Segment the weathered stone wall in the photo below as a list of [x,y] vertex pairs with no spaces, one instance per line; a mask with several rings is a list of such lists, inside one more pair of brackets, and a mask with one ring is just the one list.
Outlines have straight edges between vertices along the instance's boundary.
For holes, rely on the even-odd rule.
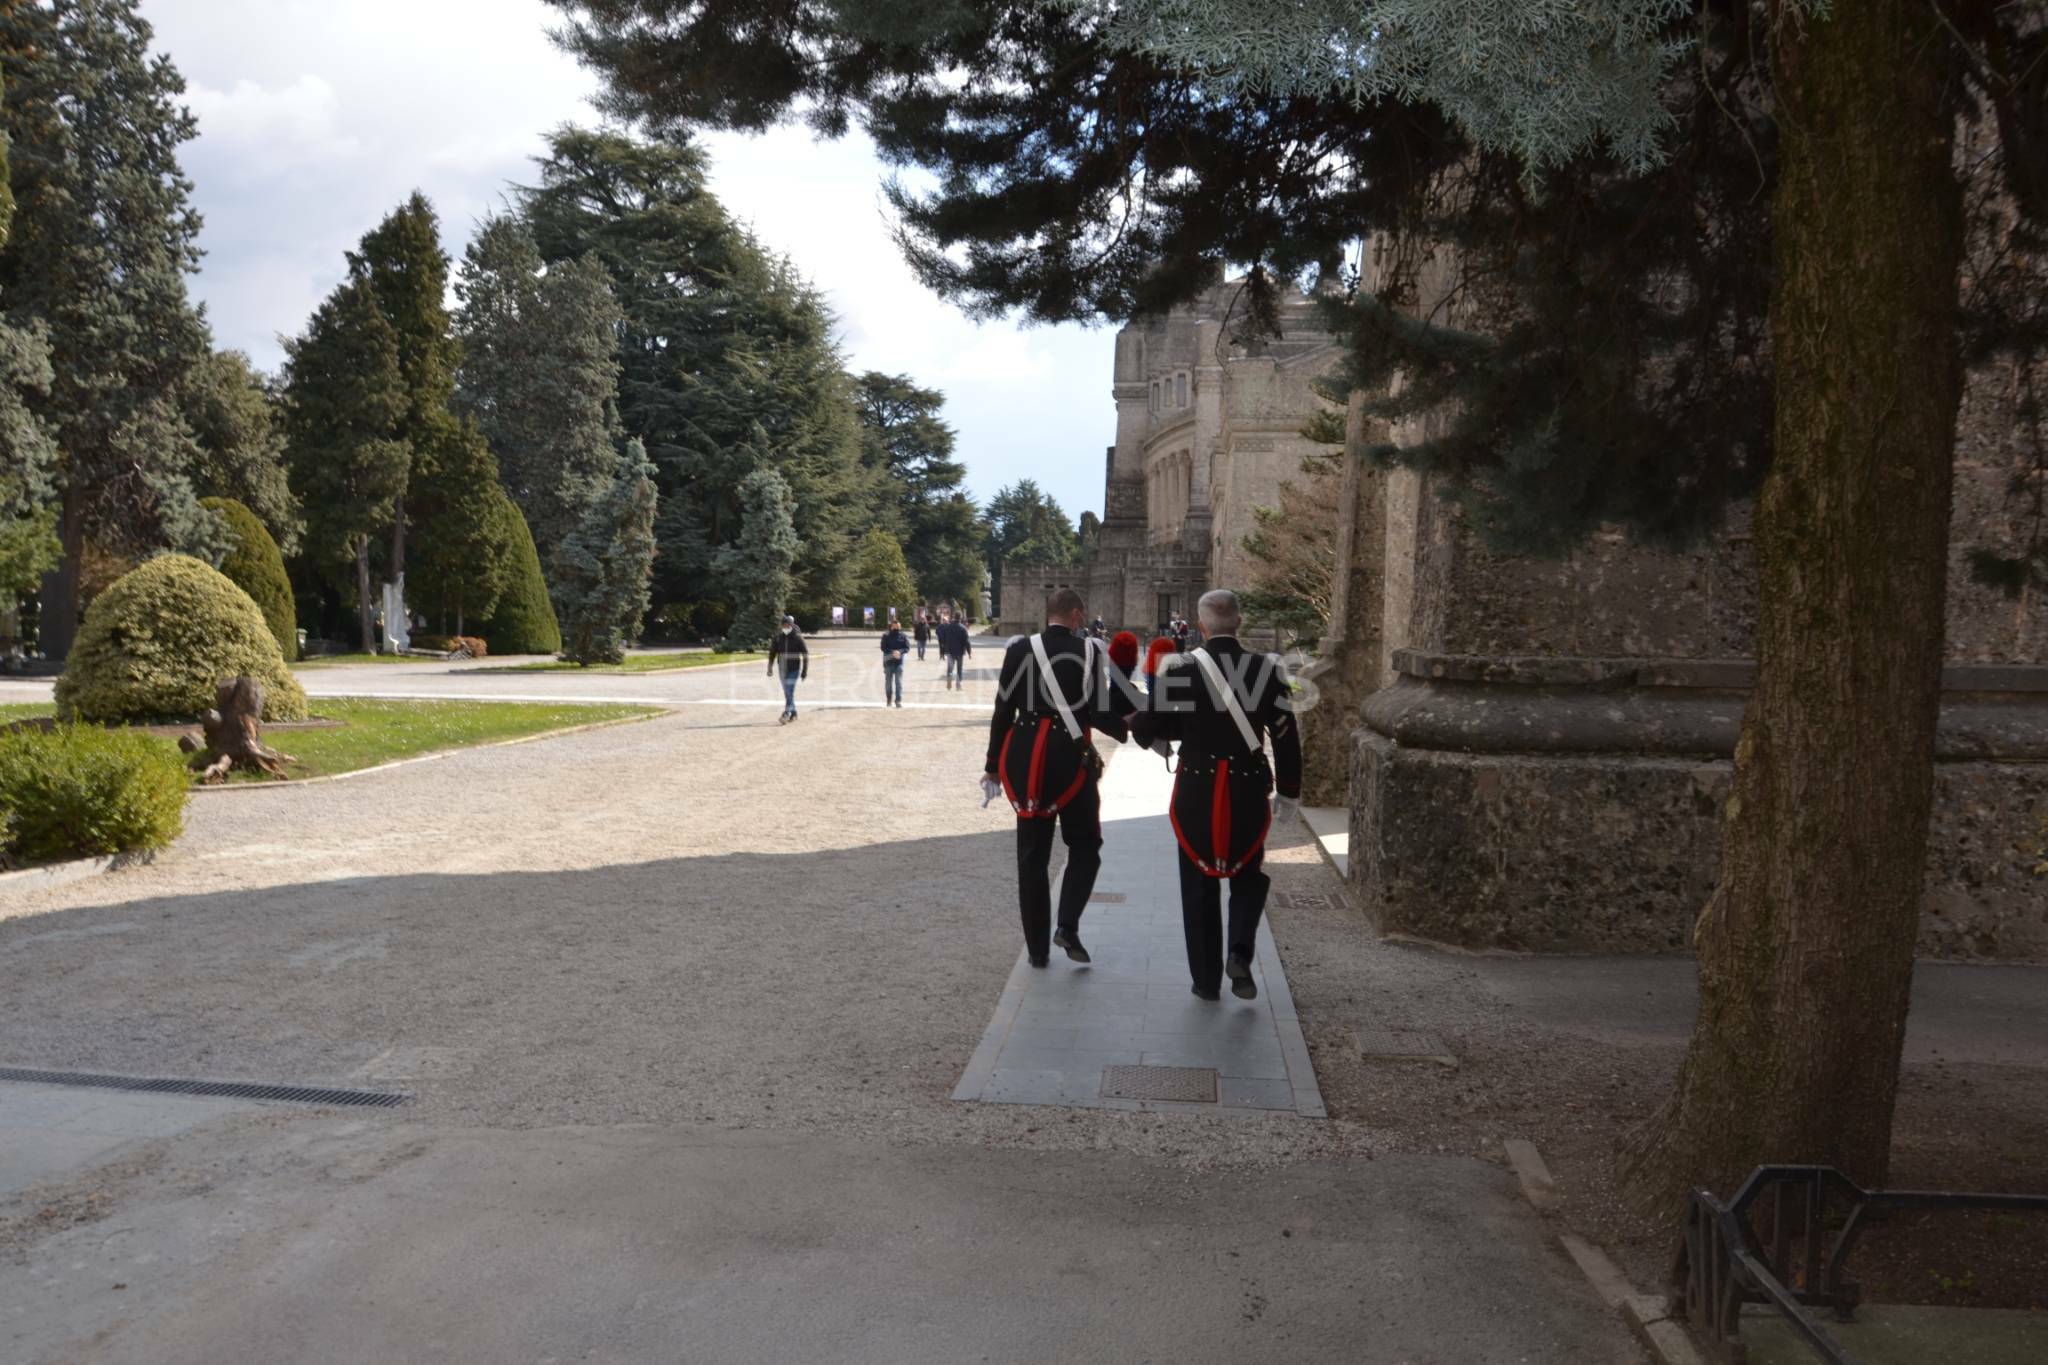
[[[1649,951],[1682,949],[1719,873],[1721,807],[1730,791],[1732,753],[1751,670],[1746,665],[1614,660],[1493,660],[1402,654],[1400,682],[1371,699],[1352,749],[1351,881],[1356,895],[1382,931],[1474,946],[1536,950]],[[2048,961],[2048,879],[2036,875],[2048,806],[2048,668],[1952,669],[1945,689],[1920,947],[1926,955]]]

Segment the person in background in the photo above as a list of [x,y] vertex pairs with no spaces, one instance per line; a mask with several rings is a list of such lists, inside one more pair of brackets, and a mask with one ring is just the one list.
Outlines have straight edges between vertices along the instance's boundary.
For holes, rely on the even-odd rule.
[[969,629],[956,617],[943,620],[937,630],[937,643],[945,668],[946,690],[964,689],[964,659],[972,654]]
[[780,629],[770,642],[768,668],[769,676],[780,676],[785,698],[785,708],[779,720],[779,724],[788,724],[798,717],[794,698],[798,680],[808,677],[808,647],[792,615],[785,615]]
[[931,632],[931,625],[925,614],[920,610],[914,625],[914,636],[918,659],[924,662],[926,655],[926,648]]
[[912,644],[898,623],[892,620],[882,637],[880,646],[883,658],[885,706],[902,707],[902,688],[905,660]]

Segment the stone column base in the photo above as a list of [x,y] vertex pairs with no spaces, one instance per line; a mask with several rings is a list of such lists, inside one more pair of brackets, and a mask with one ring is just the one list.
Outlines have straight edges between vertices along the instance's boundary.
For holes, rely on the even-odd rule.
[[[1351,889],[1381,931],[1474,947],[1571,951],[1681,951],[1717,879],[1722,808],[1731,786],[1733,749],[1750,671],[1741,663],[1455,659],[1403,651],[1395,657],[1401,680],[1370,700],[1352,751]],[[2048,879],[2034,873],[2048,830],[2048,667],[1951,668],[1944,697],[1921,941],[1926,955],[2048,961]]]

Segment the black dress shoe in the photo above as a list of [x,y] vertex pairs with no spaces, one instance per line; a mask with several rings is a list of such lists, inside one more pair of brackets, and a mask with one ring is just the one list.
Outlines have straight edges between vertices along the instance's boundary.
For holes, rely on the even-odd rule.
[[1198,986],[1191,986],[1191,993],[1204,1001],[1215,1002],[1220,999],[1220,991],[1206,991]]
[[1244,999],[1255,999],[1258,993],[1256,985],[1252,977],[1249,959],[1233,953],[1227,960],[1225,970],[1231,982],[1231,989],[1234,996]]
[[1033,956],[1029,958],[1029,964],[1032,968],[1041,969],[1047,968],[1049,964],[1049,957],[1043,956]]
[[1076,932],[1062,928],[1056,931],[1052,939],[1053,946],[1062,948],[1070,959],[1079,963],[1090,963],[1092,959],[1079,940]]

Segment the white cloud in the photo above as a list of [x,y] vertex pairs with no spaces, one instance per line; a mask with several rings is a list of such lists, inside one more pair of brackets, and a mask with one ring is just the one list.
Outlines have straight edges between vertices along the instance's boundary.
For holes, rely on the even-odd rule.
[[[280,362],[276,335],[294,333],[343,271],[343,252],[414,187],[436,202],[448,251],[458,256],[477,220],[503,202],[507,182],[528,180],[547,131],[564,122],[592,122],[593,79],[547,40],[557,12],[534,0],[152,0],[144,11],[186,78],[201,134],[183,155],[205,222],[206,261],[195,291],[206,303],[221,344],[244,348],[266,367]],[[974,323],[918,284],[890,240],[880,185],[886,172],[858,133],[838,143],[816,144],[806,129],[782,128],[761,136],[711,136],[712,184],[732,214],[819,285],[838,315],[849,366],[905,373],[945,392],[975,495],[985,498],[1016,477],[1037,477],[1072,513],[1101,504],[1102,448],[1115,432],[1108,391],[1113,336],[1107,329],[1027,328],[1007,322]]]

